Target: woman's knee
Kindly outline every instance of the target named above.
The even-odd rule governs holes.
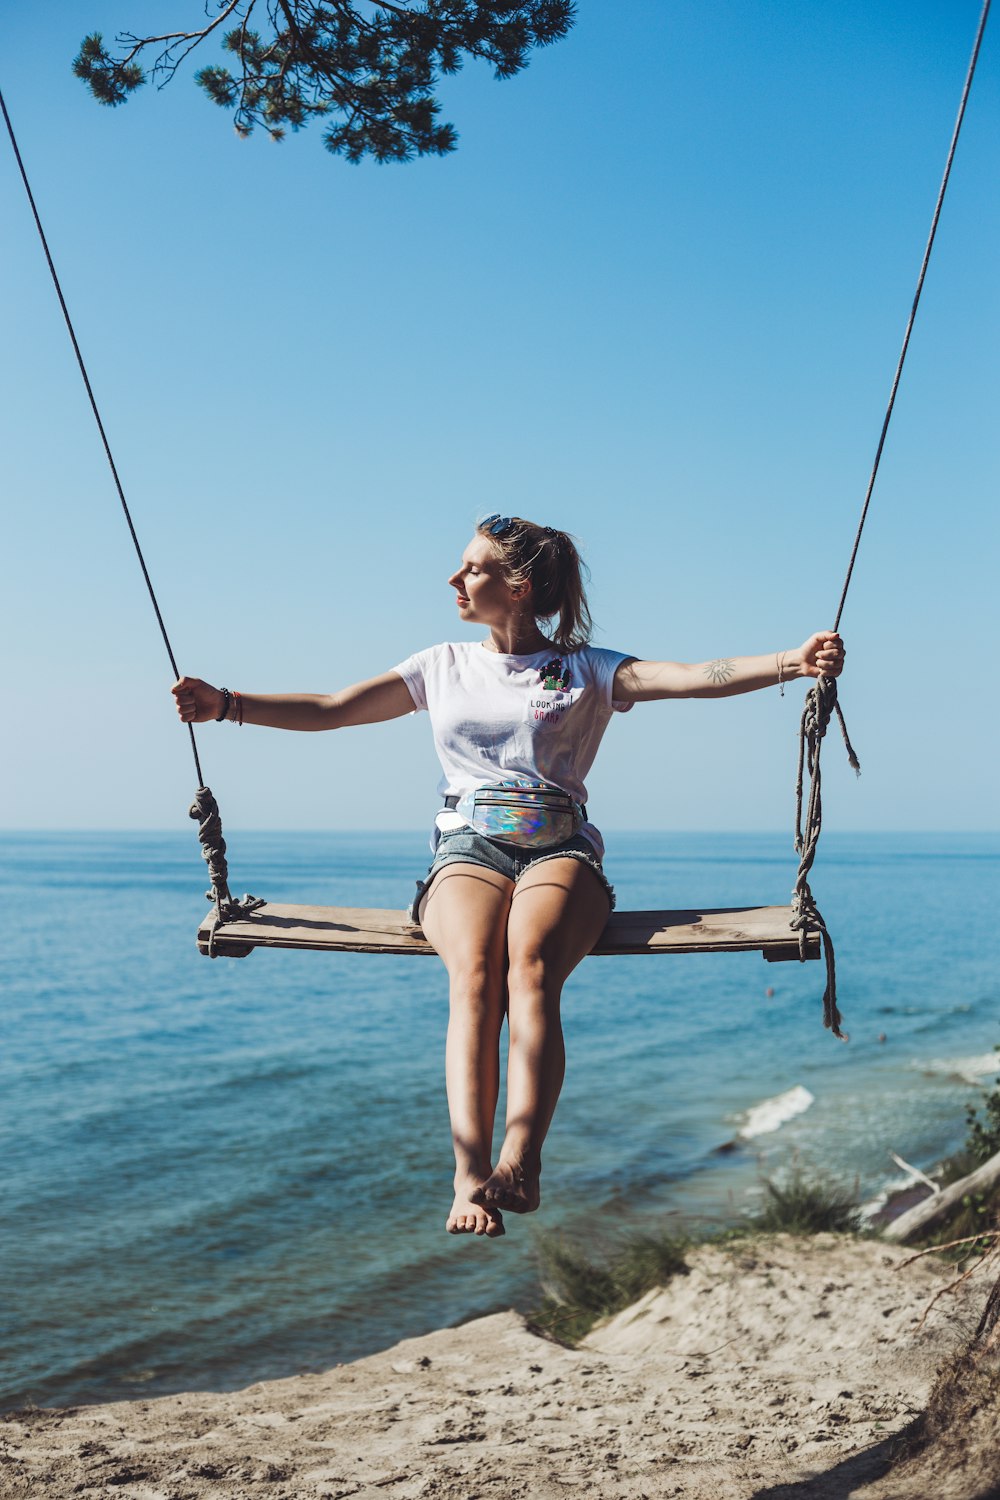
[[[558,1002],[562,987],[562,976],[555,969],[550,959],[537,948],[526,948],[510,956],[507,978],[508,988],[512,997],[524,1000],[532,999],[538,1002]]]
[[[502,966],[481,954],[472,954],[454,958],[448,965],[450,998],[453,1004],[476,1010],[487,1010],[497,1008],[501,1005],[504,991],[504,978]]]

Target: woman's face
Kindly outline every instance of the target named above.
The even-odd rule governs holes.
[[[464,621],[493,625],[507,624],[514,615],[522,613],[523,592],[513,592],[503,577],[493,546],[487,537],[478,532],[465,549],[460,567],[449,577],[448,584],[456,590],[459,617]]]

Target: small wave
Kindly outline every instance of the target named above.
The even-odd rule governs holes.
[[[738,1131],[738,1137],[745,1140],[776,1131],[789,1120],[806,1111],[814,1102],[814,1095],[803,1086],[799,1085],[756,1105],[747,1112],[745,1121]]]
[[[947,1058],[914,1061],[910,1066],[924,1073],[957,1077],[966,1083],[975,1084],[1000,1072],[1000,1053],[994,1052],[969,1057]]]

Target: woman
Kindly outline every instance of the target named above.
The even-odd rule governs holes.
[[[441,645],[414,655],[389,672],[331,695],[241,696],[185,676],[173,688],[182,721],[232,720],[306,732],[377,722],[427,708],[442,768],[445,806],[436,818],[431,869],[419,886],[413,913],[447,968],[451,990],[445,1074],[456,1163],[455,1198],[446,1226],[450,1233],[504,1234],[503,1211],[530,1212],[540,1204],[541,1151],[564,1078],[564,1050],[559,1011],[562,985],[602,933],[615,898],[601,868],[603,841],[586,814],[584,783],[611,715],[640,702],[671,698],[732,696],[800,677],[838,676],[845,654],[839,635],[816,632],[799,649],[694,664],[648,661],[587,645],[591,626],[577,550],[568,534],[520,518],[492,516],[480,523],[450,581],[460,620],[488,628],[485,640]],[[499,1084],[499,1038],[506,1013],[509,1033],[505,1136],[495,1165],[491,1148]]]

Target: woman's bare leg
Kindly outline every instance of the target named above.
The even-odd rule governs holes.
[[[502,1219],[495,1204],[476,1203],[472,1197],[492,1171],[492,1139],[499,1084],[499,1039],[504,1015],[506,927],[514,883],[498,873],[473,864],[454,863],[444,867],[434,879],[420,907],[420,926],[446,965],[449,974],[450,1012],[446,1051],[447,1091],[456,1164],[455,1199],[446,1227],[450,1233],[477,1233],[495,1237],[504,1233]]]
[[[570,972],[593,947],[606,923],[610,906],[608,895],[594,871],[578,859],[550,859],[529,868],[515,887],[507,926],[509,1047],[506,1132],[497,1167],[472,1200],[485,1206],[526,1213],[538,1207],[542,1146],[551,1121],[563,1081],[565,1056],[560,1016],[561,989]]]

